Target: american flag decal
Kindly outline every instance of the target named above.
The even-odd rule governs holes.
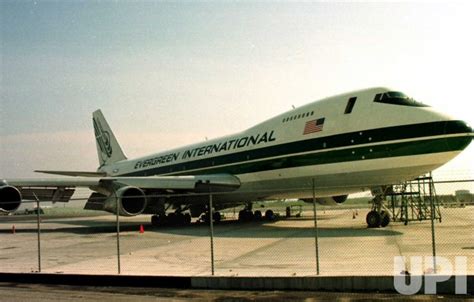
[[[324,126],[325,118],[321,118],[319,119],[313,120],[306,122],[303,134],[304,135],[308,134],[322,131]]]

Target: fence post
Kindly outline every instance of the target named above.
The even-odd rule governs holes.
[[[40,214],[40,201],[36,194],[34,192],[33,194],[36,200],[36,205],[37,205],[36,209],[37,215],[37,232],[38,258],[38,272],[41,272],[41,233]]]
[[[436,266],[436,252],[435,233],[435,228],[434,224],[435,216],[435,210],[432,186],[434,186],[434,183],[432,178],[432,174],[430,171],[429,178],[429,191],[431,218],[431,234],[432,244],[433,264],[433,271],[436,275],[437,271]]]
[[[119,216],[120,206],[119,201],[114,191],[114,194],[116,202],[116,232],[117,252],[117,263],[118,273],[120,276],[121,272],[120,251],[120,223]]]
[[[316,272],[318,276],[320,274],[319,259],[319,254],[318,235],[317,216],[316,206],[315,187],[315,181],[313,177],[312,181],[312,185],[313,205],[313,209],[314,227],[315,245],[316,265]]]
[[[212,193],[209,193],[209,215],[210,231],[210,235],[211,255],[211,273],[213,277],[215,272],[214,267],[214,245],[213,241],[214,237],[213,220],[214,211],[213,210],[213,197]]]

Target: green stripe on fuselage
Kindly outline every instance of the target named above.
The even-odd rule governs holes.
[[[448,138],[424,140],[412,142],[407,142],[366,147],[360,147],[334,151],[321,152],[309,154],[277,158],[248,163],[240,163],[233,165],[213,168],[211,167],[192,172],[192,174],[207,174],[228,173],[234,175],[272,170],[337,163],[345,162],[366,160],[405,156],[428,154],[461,150],[467,146],[472,138],[462,137],[456,137],[454,138]],[[182,173],[175,173],[175,175],[184,175],[189,173],[184,172]]]
[[[448,122],[438,122],[374,129],[306,140],[283,144],[192,161],[128,173],[129,176],[158,175],[163,174],[178,175],[201,174],[228,173],[233,175],[279,169],[344,162],[401,156],[417,155],[462,150],[472,141],[470,136],[446,138],[423,139],[423,138],[450,134],[466,133],[467,129],[464,123],[460,121],[450,121]],[[417,138],[422,139],[398,143],[390,143],[390,141]],[[365,146],[363,145],[386,142],[376,146]],[[342,147],[348,148],[343,150],[333,150]],[[313,153],[301,155],[294,154],[311,152]]]

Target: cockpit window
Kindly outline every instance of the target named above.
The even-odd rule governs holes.
[[[403,92],[401,92],[392,91],[381,94],[377,94],[374,99],[374,102],[376,102],[395,105],[410,106],[415,107],[430,107],[420,102],[418,102],[402,93]]]

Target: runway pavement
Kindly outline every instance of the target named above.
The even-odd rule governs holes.
[[[318,246],[320,275],[393,275],[393,256],[432,256],[430,221],[412,222],[405,226],[401,223],[391,223],[387,228],[367,229],[365,221],[366,209],[360,209],[354,220],[352,209],[318,210]],[[215,276],[316,276],[315,228],[311,213],[304,213],[303,217],[286,219],[273,222],[241,224],[231,219],[215,225],[214,246]],[[129,218],[121,218],[120,247],[121,274],[140,275],[211,276],[211,261],[209,227],[203,223],[184,227],[153,228],[149,223],[149,215]],[[114,274],[118,273],[117,243],[115,215],[72,218],[43,218],[41,225],[41,259],[42,273]],[[38,270],[37,235],[35,217],[22,218],[14,217],[0,217],[0,272],[33,272]],[[463,208],[442,209],[443,219],[441,223],[436,222],[437,255],[445,257],[454,263],[454,256],[466,256],[468,261],[467,274],[474,274],[474,249],[473,226],[474,206]],[[145,233],[139,233],[140,225],[144,225]],[[14,224],[15,234],[11,233]]]

